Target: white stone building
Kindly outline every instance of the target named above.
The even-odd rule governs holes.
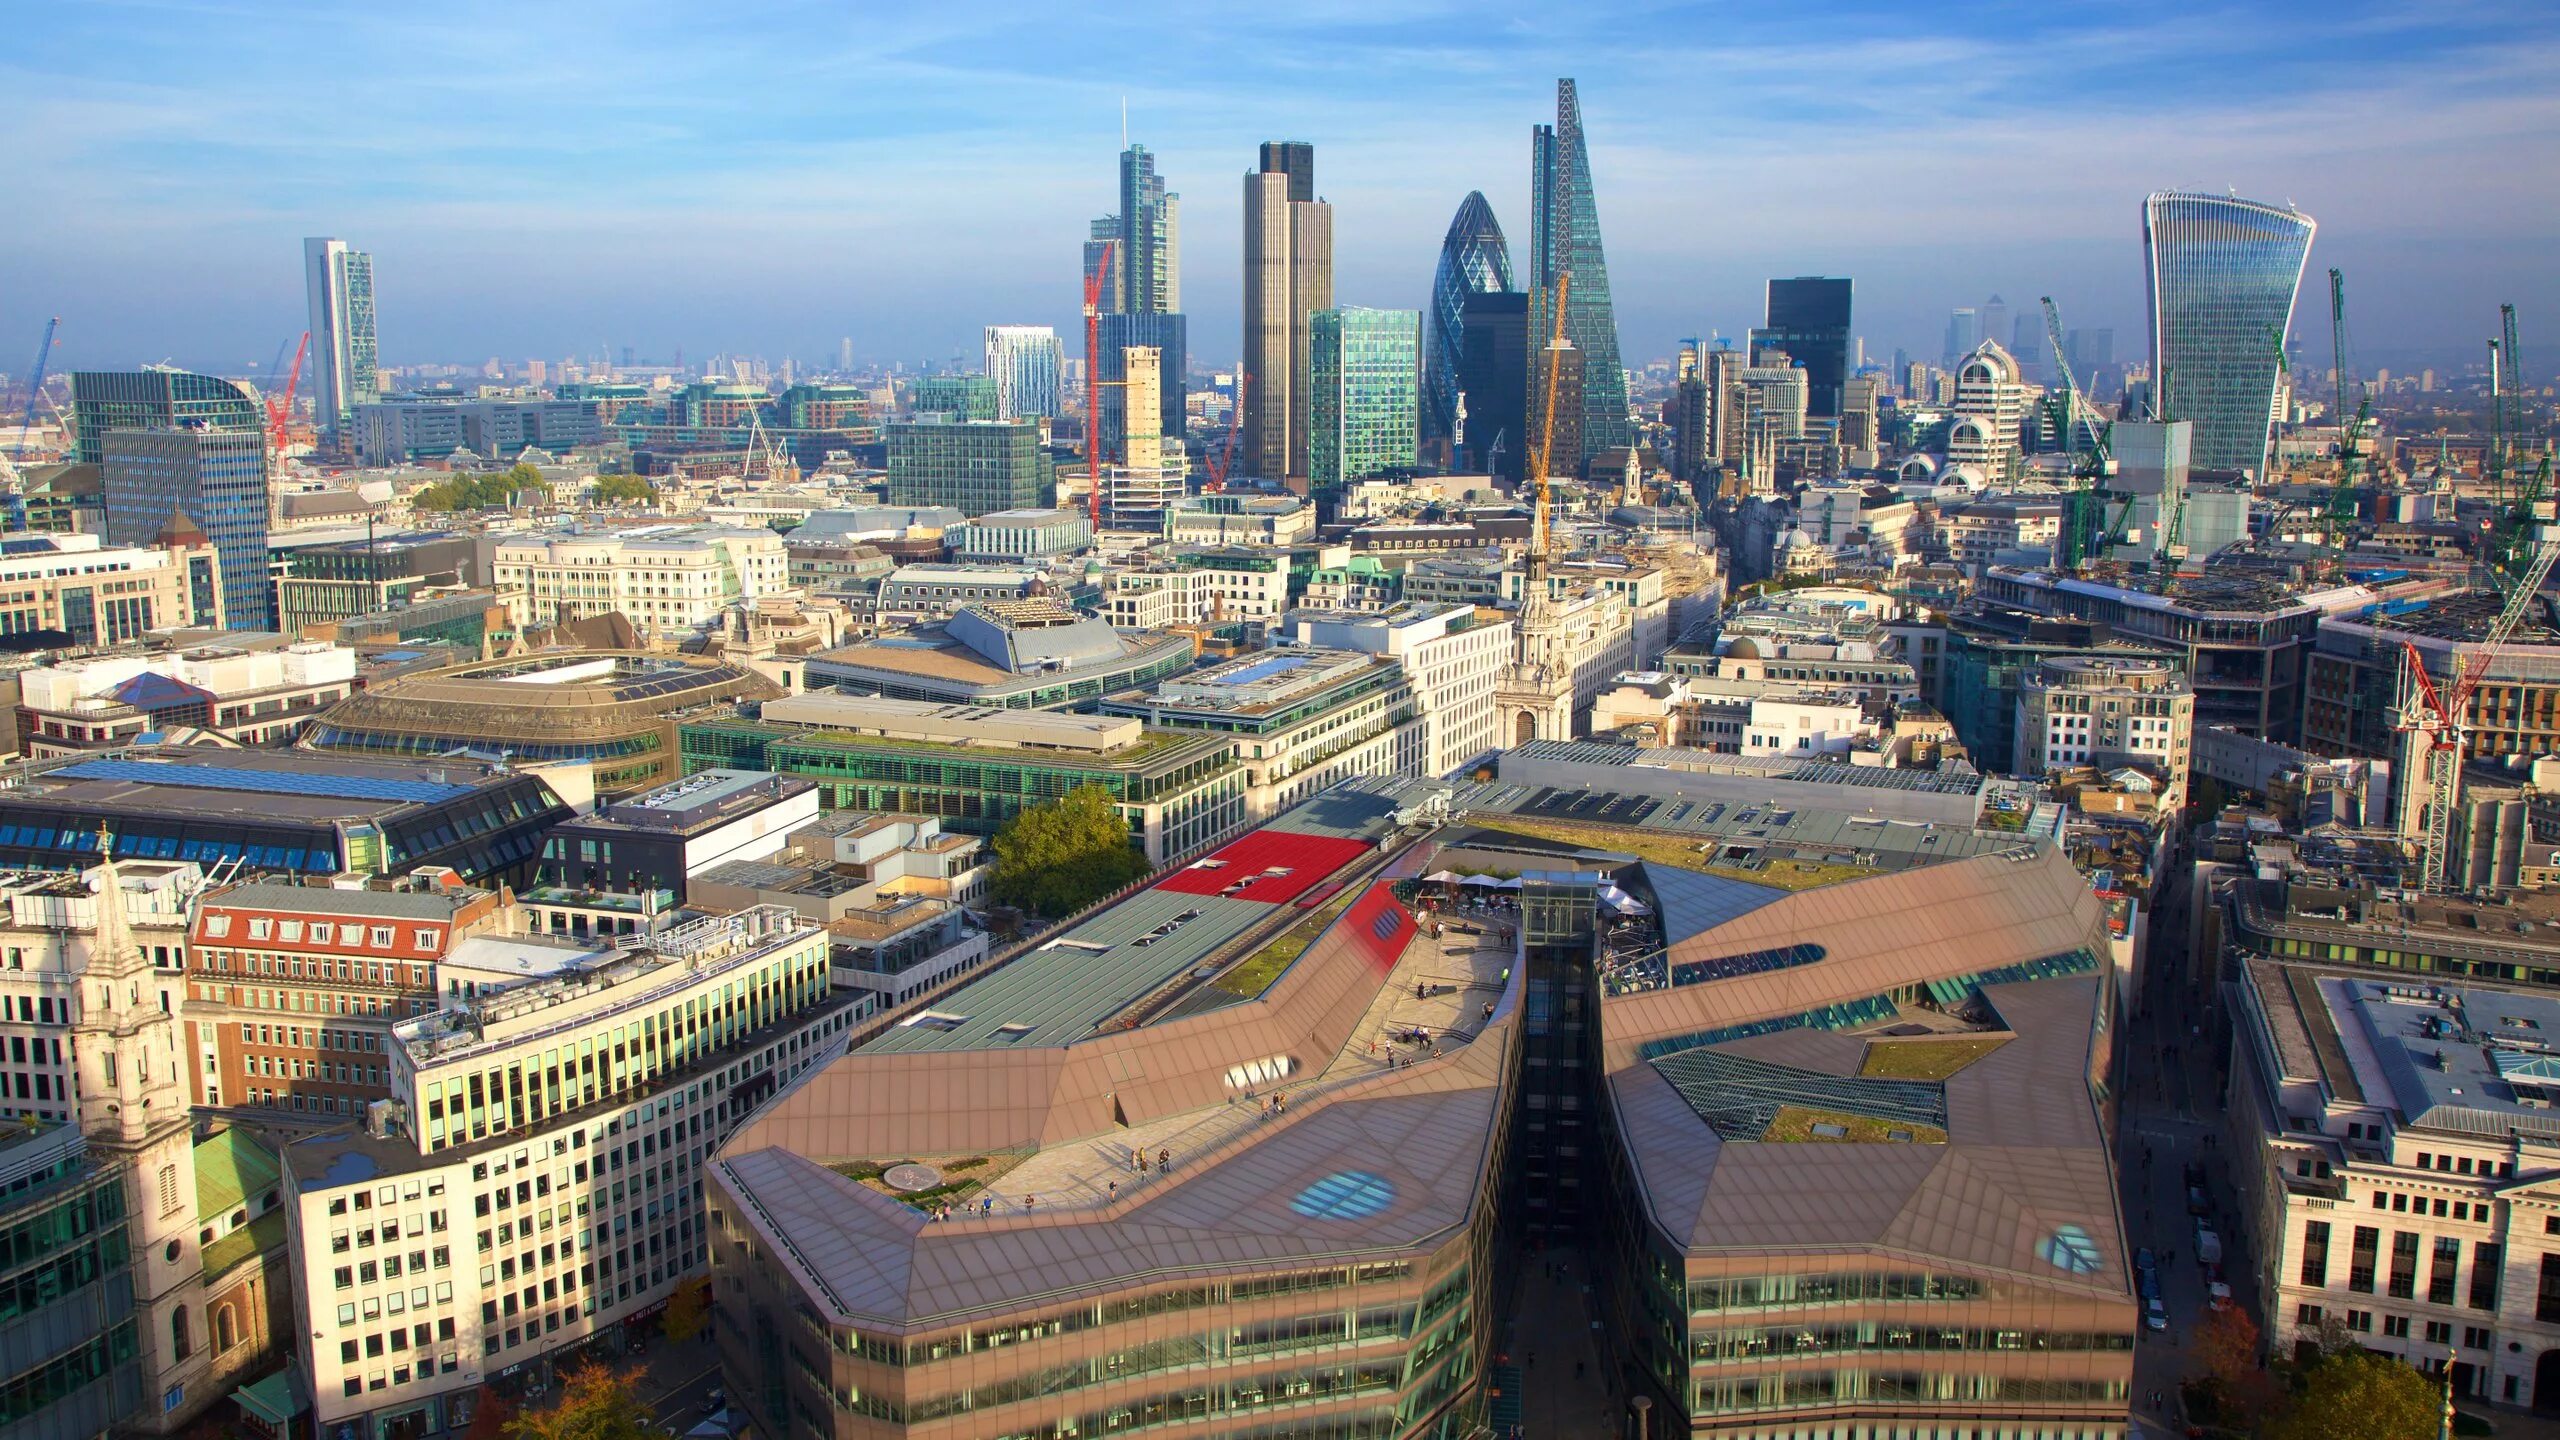
[[[645,636],[698,630],[715,622],[725,608],[736,602],[777,594],[788,588],[788,561],[782,537],[769,530],[715,526],[655,525],[608,531],[560,531],[501,537],[495,542],[490,566],[494,587],[523,594],[519,624],[551,625],[619,611]]]
[[[1499,612],[1458,604],[1407,603],[1377,614],[1303,609],[1290,614],[1283,629],[1293,643],[1392,656],[1403,662],[1418,699],[1426,727],[1424,774],[1441,778],[1498,748],[1502,742],[1494,692],[1515,658],[1516,622]]]

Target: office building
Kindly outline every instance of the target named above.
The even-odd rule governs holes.
[[[147,548],[174,528],[198,530],[218,555],[222,614],[229,629],[268,630],[275,624],[268,570],[269,501],[266,438],[258,430],[208,429],[112,430],[101,439],[109,545]]]
[[[475,542],[469,536],[433,531],[371,536],[296,547],[284,558],[284,574],[275,581],[279,631],[299,636],[305,626],[326,624],[387,609],[429,588],[447,589],[472,583],[479,578]]]
[[[26,755],[37,758],[128,747],[147,734],[186,737],[199,743],[280,746],[292,742],[315,716],[352,693],[358,672],[356,652],[326,643],[303,643],[276,649],[236,649],[208,646],[160,654],[118,654],[68,660],[19,672],[16,723]]]
[[[1465,314],[1471,296],[1514,291],[1514,281],[1506,239],[1482,193],[1471,191],[1461,204],[1446,233],[1434,274],[1429,308],[1425,315],[1421,402],[1422,446],[1440,464],[1449,464],[1466,437],[1461,415],[1471,421],[1475,413],[1474,396],[1462,403]]]
[[[1127,313],[1104,315],[1100,321],[1098,367],[1105,385],[1098,398],[1105,459],[1125,456],[1129,429],[1127,390],[1114,382],[1127,380],[1125,350],[1140,347],[1156,350],[1158,415],[1153,432],[1170,442],[1180,442],[1186,435],[1188,397],[1187,380],[1187,318],[1180,313]]]
[[[1040,427],[1034,419],[961,420],[922,418],[888,425],[886,497],[890,506],[949,507],[971,517],[993,511],[1046,507],[1055,501],[1055,471],[1041,444]]]
[[[629,1330],[707,1265],[709,1239],[699,1192],[704,1164],[733,1126],[877,1006],[875,992],[832,988],[826,931],[779,907],[760,907],[609,949],[521,936],[464,940],[437,968],[443,1007],[393,1025],[386,1054],[393,1098],[369,1123],[297,1141],[282,1150],[287,1231],[303,1293],[296,1351],[317,1433],[423,1437],[466,1433],[490,1382],[507,1373],[547,1380],[554,1355],[600,1338],[619,1350]]]
[[[1044,564],[1057,557],[1075,554],[1092,544],[1092,528],[1084,511],[1071,508],[1045,508],[990,512],[944,532],[956,559],[963,563]]]
[[[680,712],[723,703],[778,697],[783,688],[745,665],[697,656],[556,651],[403,673],[376,682],[323,714],[305,741],[307,749],[343,755],[430,757],[465,750],[510,757],[521,762],[582,761],[592,765],[589,784],[600,795],[628,794],[676,777],[673,716]]]
[[[1263,548],[1203,549],[1181,547],[1167,559],[1112,571],[1105,579],[1099,611],[1117,629],[1161,631],[1176,627],[1209,626],[1236,633],[1271,622],[1288,608],[1293,576],[1290,556]]]
[[[919,417],[930,415],[956,422],[993,421],[999,419],[996,380],[989,375],[937,375],[921,377],[914,382],[912,411]]]
[[[632,900],[631,915],[613,921],[606,933],[638,933],[652,915],[692,902],[690,880],[721,865],[763,862],[784,850],[790,834],[818,818],[820,807],[816,784],[801,778],[713,767],[564,821],[545,838],[538,888],[525,892],[529,903],[560,900],[572,892],[598,892]],[[570,934],[575,916],[557,912],[531,928]]]
[[[1514,658],[1515,624],[1505,613],[1469,604],[1417,602],[1401,603],[1376,614],[1302,609],[1289,613],[1281,630],[1293,643],[1391,657],[1404,665],[1418,698],[1424,730],[1423,776],[1445,778],[1496,750],[1500,743],[1494,692]]]
[[[1558,453],[1552,463],[1558,473],[1577,473],[1585,460],[1602,451],[1633,444],[1626,380],[1575,81],[1561,78],[1557,84],[1557,118],[1554,126],[1538,125],[1533,132],[1532,197],[1533,240],[1531,274],[1533,332],[1543,340],[1553,337],[1553,298],[1564,276],[1571,275],[1563,329],[1567,339],[1583,356],[1583,389],[1573,437],[1580,441],[1577,453]]]
[[[2560,1389],[2560,1258],[2548,1253],[2560,1210],[2545,1194],[2555,1127],[2546,1034],[2560,1025],[2560,1006],[2546,994],[2480,982],[2344,974],[2330,968],[2250,958],[2237,966],[2234,1062],[2222,1137],[2232,1140],[2247,1243],[2238,1248],[2253,1269],[2271,1351],[2303,1356],[2330,1327],[2343,1327],[2354,1344],[2448,1378],[2454,1397],[2545,1409]]]
[[[1124,268],[1116,271],[1121,312],[1132,314],[1166,314],[1181,312],[1179,266],[1179,196],[1168,192],[1155,169],[1155,157],[1142,145],[1132,144],[1119,156],[1120,210],[1118,218]]]
[[[1957,307],[1951,311],[1944,338],[1941,363],[1944,368],[1952,370],[1964,355],[1970,352],[1980,339],[1979,315],[1975,306]]]
[[[1352,776],[1416,777],[1422,774],[1426,736],[1413,681],[1399,661],[1385,656],[1310,647],[1246,655],[1206,669],[1160,681],[1150,689],[1108,697],[1097,706],[1097,714],[1135,718],[1158,730],[1202,732],[1233,737],[1244,778],[1245,817],[1262,822]]]
[[[394,1024],[437,1008],[436,966],[458,941],[500,923],[500,896],[494,891],[420,879],[394,890],[321,888],[261,880],[215,889],[182,912],[188,934],[183,1038],[193,1105],[272,1110],[283,1128],[344,1124],[361,1119],[368,1104],[393,1096],[388,1044]]]
[[[1807,371],[1808,413],[1819,418],[1842,415],[1843,389],[1849,370],[1852,282],[1847,278],[1798,277],[1768,281],[1764,329],[1754,336],[1793,358]]]
[[[1341,789],[1144,888],[837,1057],[738,1134],[713,1165],[716,1336],[732,1395],[755,1427],[825,1437],[1100,1435],[1143,1429],[1172,1438],[1458,1436],[1481,1425],[1499,1321],[1496,1255],[1524,1006],[1522,979],[1507,950],[1433,937],[1364,865],[1413,785]],[[1439,1037],[1434,1048],[1407,1044],[1395,1069],[1369,1049],[1383,1015]],[[1298,912],[1333,886],[1343,903]],[[928,1169],[888,1168],[921,1155]]]
[[[1528,295],[1520,292],[1491,291],[1465,294],[1461,306],[1458,386],[1467,419],[1459,438],[1457,463],[1463,472],[1486,474],[1516,486],[1524,476],[1529,433],[1527,418],[1531,349],[1528,337]]]
[[[1583,400],[1590,382],[1587,353],[1575,346],[1569,338],[1551,338],[1536,350],[1530,377],[1530,412],[1526,429],[1528,452],[1524,459],[1524,477],[1533,484],[1538,478],[1542,459],[1545,475],[1572,478],[1579,474],[1580,456],[1587,452],[1582,433],[1588,410]]]
[[[1178,433],[1168,442],[1161,432],[1161,352],[1150,346],[1128,346],[1118,353],[1121,383],[1110,392],[1121,398],[1122,430],[1115,462],[1104,466],[1100,480],[1099,508],[1102,526],[1114,530],[1162,533],[1170,508],[1185,495],[1189,463]]]
[[[2163,191],[2147,196],[2142,212],[2151,330],[2151,366],[2158,417],[2193,422],[2192,463],[2197,470],[2265,474],[2278,389],[2285,368],[2282,347],[2316,227],[2312,218],[2291,208],[2233,197]]]
[[[1260,167],[1244,179],[1243,296],[1243,393],[1239,464],[1244,475],[1302,483],[1308,472],[1312,315],[1333,306],[1332,218],[1330,206],[1315,197],[1312,146],[1302,142],[1266,142],[1261,148]]]
[[[369,466],[397,466],[411,461],[441,459],[463,452],[490,459],[513,457],[529,446],[558,455],[605,439],[606,430],[595,402],[575,399],[475,399],[446,394],[399,394],[357,404],[341,431],[360,463]]]
[[[2156,785],[2164,810],[2182,809],[2191,764],[2195,695],[2171,663],[2160,659],[2073,656],[2048,658],[2022,680],[2012,773],[2038,777],[2081,766],[2106,771],[2128,766],[2144,770]]]
[[[15,535],[0,558],[0,636],[59,630],[76,646],[113,645],[140,640],[149,630],[185,627],[224,629],[219,555],[192,526],[165,531],[148,547],[104,546],[95,534]]]
[[[466,880],[513,880],[527,872],[540,835],[590,795],[581,775],[505,768],[460,758],[437,763],[387,763],[304,752],[146,746],[112,757],[30,762],[18,787],[0,792],[0,867],[67,870],[98,863],[101,827],[113,832],[118,859],[189,861],[211,869],[224,862],[293,875],[404,875],[423,868],[448,867]]]
[[[767,702],[756,719],[705,717],[683,725],[682,742],[687,765],[766,771],[818,781],[827,808],[935,816],[951,831],[992,837],[1019,814],[1091,783],[1107,790],[1150,864],[1158,867],[1214,841],[1243,822],[1244,785],[1235,736],[1151,730],[1136,718],[1008,709],[871,697],[839,690]]]
[[[1176,502],[1167,515],[1166,534],[1175,544],[1285,548],[1310,542],[1316,534],[1316,511],[1308,501],[1289,495],[1228,494],[1190,495]]]
[[[1079,703],[1150,681],[1189,666],[1198,655],[1190,636],[1116,631],[1110,624],[1046,598],[965,603],[948,621],[921,624],[899,634],[812,654],[806,667],[810,688],[994,708],[1046,709]]]
[[[321,429],[335,436],[348,433],[358,407],[375,401],[380,394],[375,328],[375,303],[371,256],[332,238],[306,238],[304,244],[308,315],[316,415]]]
[[[126,372],[76,372],[73,376],[73,437],[77,462],[88,465],[103,465],[105,436],[113,431],[182,429],[263,433],[267,421],[262,404],[240,385],[215,377],[175,370],[146,370]]]
[[[1127,261],[1121,218],[1117,214],[1095,218],[1091,223],[1089,235],[1083,246],[1081,277],[1086,285],[1100,284],[1095,306],[1100,313],[1106,315],[1121,313],[1123,308],[1122,279]]]
[[[1977,594],[1985,601],[2047,616],[2103,622],[2117,639],[2158,649],[2183,660],[2181,670],[2196,693],[2195,727],[2223,726],[2253,737],[2291,744],[2302,734],[2305,672],[2325,611],[2282,584],[2244,572],[2181,577],[2162,592],[1993,564],[1984,571]]]
[[[1315,312],[1310,321],[1309,453],[1307,474],[1314,491],[1337,491],[1348,482],[1391,473],[1412,471],[1417,466],[1417,392],[1421,317],[1418,312],[1343,307]]]
[[[2019,378],[2015,362],[1997,342],[1985,340],[1966,356],[1957,370],[1954,418],[1948,433],[1946,454],[1949,467],[1971,471],[1978,484],[2000,486],[2015,481],[2021,468],[2021,435],[2028,413],[2028,388]]]
[[[996,418],[1003,420],[1058,416],[1064,413],[1064,356],[1058,339],[1052,327],[1025,325],[988,325],[984,332],[984,374],[994,380],[996,388]]]
[[[519,623],[556,625],[617,612],[626,616],[643,635],[692,631],[708,626],[734,604],[780,593],[788,588],[786,552],[781,535],[761,527],[663,524],[611,530],[563,530],[499,537],[492,551],[489,576],[494,587],[520,594]]]

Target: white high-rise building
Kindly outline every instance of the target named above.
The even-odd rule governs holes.
[[[352,249],[336,238],[315,237],[304,240],[310,349],[315,385],[315,412],[321,429],[336,434],[349,430],[356,407],[380,399],[375,329],[375,307],[370,254]]]
[[[2029,388],[2021,382],[2016,362],[1998,342],[1985,339],[1966,356],[1957,370],[1953,421],[1947,441],[1947,458],[1951,466],[1971,467],[1985,482],[1998,483],[2014,479],[2019,455],[2019,433],[2028,410]]]
[[[1063,412],[1064,352],[1051,326],[993,325],[984,328],[984,372],[995,380],[997,392],[997,418],[1007,420],[1029,417],[1055,417]]]
[[[1456,603],[1407,603],[1381,613],[1300,610],[1290,613],[1284,629],[1293,643],[1391,656],[1403,661],[1425,720],[1425,774],[1440,778],[1502,744],[1494,692],[1514,660],[1515,622],[1501,613]]]

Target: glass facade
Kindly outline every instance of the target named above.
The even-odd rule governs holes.
[[[1104,315],[1099,322],[1100,354],[1094,359],[1101,378],[1106,382],[1126,379],[1125,349],[1150,346],[1158,351],[1159,434],[1172,443],[1185,436],[1187,421],[1187,319],[1183,314],[1134,312]],[[1105,456],[1117,459],[1127,455],[1126,391],[1110,385],[1099,396],[1100,423]]]
[[[1032,421],[959,422],[920,419],[888,426],[886,502],[894,506],[951,506],[970,516],[1008,509],[1039,508],[1053,503],[1054,469],[1040,447],[1039,427]]]
[[[2161,416],[2193,423],[2190,462],[2195,470],[2264,472],[2282,360],[2281,348],[2317,224],[2293,209],[2233,197],[2161,192],[2147,197],[2143,213],[2155,397]]]
[[[0,1197],[0,1316],[12,1337],[7,1366],[0,1369],[0,1426],[49,1415],[39,1434],[97,1434],[129,1416],[142,1398],[123,1179],[116,1171],[91,1165],[76,1137],[58,1130],[15,1141],[10,1149],[50,1147],[50,1156],[17,1162],[33,1166]]]
[[[1120,234],[1124,266],[1111,277],[1121,296],[1121,310],[1131,314],[1161,314],[1180,310],[1178,258],[1178,195],[1168,193],[1155,168],[1155,157],[1142,145],[1130,145],[1120,156]]]
[[[984,372],[994,379],[997,392],[997,418],[1006,420],[1059,415],[1063,412],[1063,351],[1055,332],[1048,326],[996,325],[985,328]]]
[[[1846,278],[1800,277],[1771,280],[1768,285],[1764,328],[1752,337],[1755,349],[1763,345],[1784,352],[1806,370],[1808,396],[1807,409],[1810,415],[1835,417],[1841,415],[1843,389],[1848,369],[1851,326],[1852,282]]]
[[[992,421],[998,419],[996,384],[990,376],[942,375],[922,377],[915,382],[912,408],[918,415],[941,414],[960,421]]]
[[[1417,385],[1421,318],[1418,312],[1344,307],[1315,312],[1311,320],[1312,407],[1309,444],[1311,483],[1323,488],[1417,466]]]
[[[1557,124],[1536,127],[1533,136],[1533,252],[1531,282],[1536,291],[1551,294],[1565,274],[1573,276],[1564,319],[1566,337],[1585,359],[1579,455],[1556,457],[1558,471],[1579,470],[1580,462],[1601,451],[1632,444],[1634,431],[1628,415],[1628,393],[1575,82],[1559,79]],[[1538,334],[1552,334],[1552,318],[1539,320]]]
[[[1457,388],[1464,398],[1466,421],[1456,457],[1463,472],[1489,474],[1515,483],[1522,478],[1528,436],[1527,415],[1529,377],[1528,296],[1517,292],[1484,292],[1463,298]]]
[[[101,438],[108,543],[150,547],[175,514],[183,513],[204,531],[220,558],[221,586],[228,629],[265,630],[274,628],[268,549],[269,494],[265,435],[256,429],[171,428],[111,431]]]
[[[356,408],[379,399],[373,282],[370,256],[332,238],[305,239],[309,326],[313,352],[316,413],[325,429],[341,433],[351,427]]]
[[[1459,414],[1463,367],[1465,315],[1469,295],[1512,291],[1514,282],[1507,241],[1482,193],[1469,192],[1447,230],[1435,272],[1423,346],[1422,411],[1423,440],[1427,446],[1456,445],[1460,439]],[[1466,407],[1471,418],[1477,411],[1472,394]]]

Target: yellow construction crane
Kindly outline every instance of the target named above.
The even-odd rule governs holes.
[[[1536,451],[1537,496],[1532,555],[1534,572],[1541,581],[1550,550],[1550,464],[1558,385],[1558,366],[1553,354],[1565,345],[1564,323],[1571,280],[1570,271],[1559,276],[1553,304],[1553,323],[1546,372],[1542,420]]]

